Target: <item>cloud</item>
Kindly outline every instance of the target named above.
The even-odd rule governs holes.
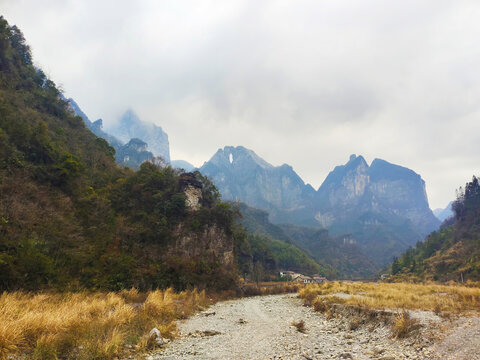
[[[317,187],[334,166],[346,162],[350,153],[362,154],[370,161],[377,157],[411,168],[424,177],[433,207],[446,205],[454,195],[454,190],[479,171],[477,145],[480,141],[480,51],[477,43],[480,33],[480,4],[473,0],[388,1],[376,0],[225,1],[148,1],[0,0],[4,16],[23,30],[39,65],[77,101],[92,119],[102,117],[107,124],[114,122],[127,107],[135,109],[142,118],[160,124],[170,135],[172,158],[183,158],[201,166],[220,146],[245,145],[273,164],[290,163],[306,181]]]

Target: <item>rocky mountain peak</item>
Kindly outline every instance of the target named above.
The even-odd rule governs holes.
[[[168,164],[170,161],[170,155],[168,135],[163,130],[161,127],[155,124],[143,121],[139,117],[132,109],[127,109],[118,122],[109,128],[109,132],[123,141],[126,142],[133,138],[140,139],[148,144],[148,149],[156,156],[161,156]]]
[[[369,167],[363,156],[357,156],[353,153],[345,165],[336,166],[329,174],[318,190],[318,197],[322,205],[345,206],[357,201],[365,192],[366,187],[369,182]]]
[[[269,169],[274,168],[273,166],[261,158],[253,151],[242,146],[226,146],[222,149],[219,149],[213,157],[208,162],[216,165],[232,169],[238,167],[245,168],[246,166],[250,167],[254,167],[258,166],[264,169]]]
[[[261,158],[253,151],[242,146],[226,146],[217,151],[214,156],[201,167],[200,171],[211,178],[220,191],[224,200],[241,200],[251,205],[270,212],[271,217],[280,222],[288,222],[291,216],[296,216],[297,211],[305,211],[309,196],[315,193],[311,186],[307,187],[301,178],[295,172],[292,167],[286,164],[276,167]]]

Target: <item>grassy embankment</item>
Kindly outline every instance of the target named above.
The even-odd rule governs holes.
[[[0,295],[0,360],[6,359],[8,355],[21,355],[25,358],[43,360],[62,358],[83,360],[102,359],[110,359],[133,352],[138,353],[144,352],[154,347],[147,336],[152,328],[157,327],[164,338],[171,339],[177,336],[177,321],[205,308],[218,300],[235,297],[235,292],[226,292],[206,295],[205,291],[199,292],[195,290],[176,293],[170,289],[163,291],[159,290],[143,293],[133,290],[112,293],[53,293],[37,294],[21,292],[4,293]],[[247,296],[275,294],[298,291],[301,285],[293,283],[261,283],[257,284],[246,284],[243,295]]]
[[[316,302],[321,301],[328,304],[341,304],[355,306],[370,309],[401,309],[433,311],[437,313],[444,311],[448,312],[459,313],[471,310],[480,310],[480,288],[457,285],[394,283],[333,282],[307,286],[299,292],[299,296],[308,304],[312,305]]]
[[[23,354],[26,358],[47,360],[59,357],[74,359],[111,359],[129,350],[141,352],[147,350],[152,346],[149,342],[148,335],[151,329],[157,327],[164,338],[174,338],[177,332],[176,319],[184,318],[205,307],[211,302],[204,292],[190,291],[175,293],[170,289],[165,291],[153,291],[146,293],[140,293],[135,290],[123,291],[116,293],[76,293],[54,294],[34,294],[18,292],[4,293],[0,296],[0,359],[6,359],[9,354]]]
[[[376,320],[392,325],[392,335],[399,338],[408,336],[420,326],[416,320],[410,317],[408,310],[419,310],[432,311],[441,316],[448,317],[452,314],[461,314],[480,311],[480,288],[476,286],[400,283],[373,283],[351,282],[327,282],[329,283],[309,285],[299,291],[299,297],[303,299],[305,305],[313,307],[315,311],[325,313],[328,318],[347,314],[351,317],[350,330],[354,330],[363,324]]]

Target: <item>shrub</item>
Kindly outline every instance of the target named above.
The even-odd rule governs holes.
[[[301,320],[297,322],[292,322],[292,325],[296,327],[297,331],[301,333],[305,333],[306,331],[305,324],[304,320]]]
[[[392,335],[396,338],[404,338],[408,337],[416,330],[420,328],[420,325],[416,319],[411,318],[409,311],[403,310],[402,312],[396,315],[393,328],[392,329]]]

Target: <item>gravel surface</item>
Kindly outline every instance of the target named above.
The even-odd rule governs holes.
[[[362,325],[354,330],[350,330],[350,319],[341,316],[335,319],[327,320],[325,316],[315,312],[309,307],[304,307],[296,296],[289,294],[246,298],[218,303],[207,310],[179,323],[181,336],[159,352],[147,356],[146,360],[175,359],[381,359],[385,360],[408,359],[443,359],[448,352],[448,359],[479,359],[480,349],[476,345],[480,336],[480,320],[464,318],[452,322],[440,318],[429,312],[411,312],[424,325],[417,336],[402,340],[392,339],[390,326],[379,323]],[[476,340],[469,339],[469,343],[460,347],[454,339],[467,337],[461,331],[468,332],[471,328],[468,321],[474,321],[473,327],[477,326]],[[291,324],[301,320],[305,322],[306,333],[300,332]],[[453,328],[443,340],[436,336],[448,327]],[[463,348],[469,357],[455,357]]]

